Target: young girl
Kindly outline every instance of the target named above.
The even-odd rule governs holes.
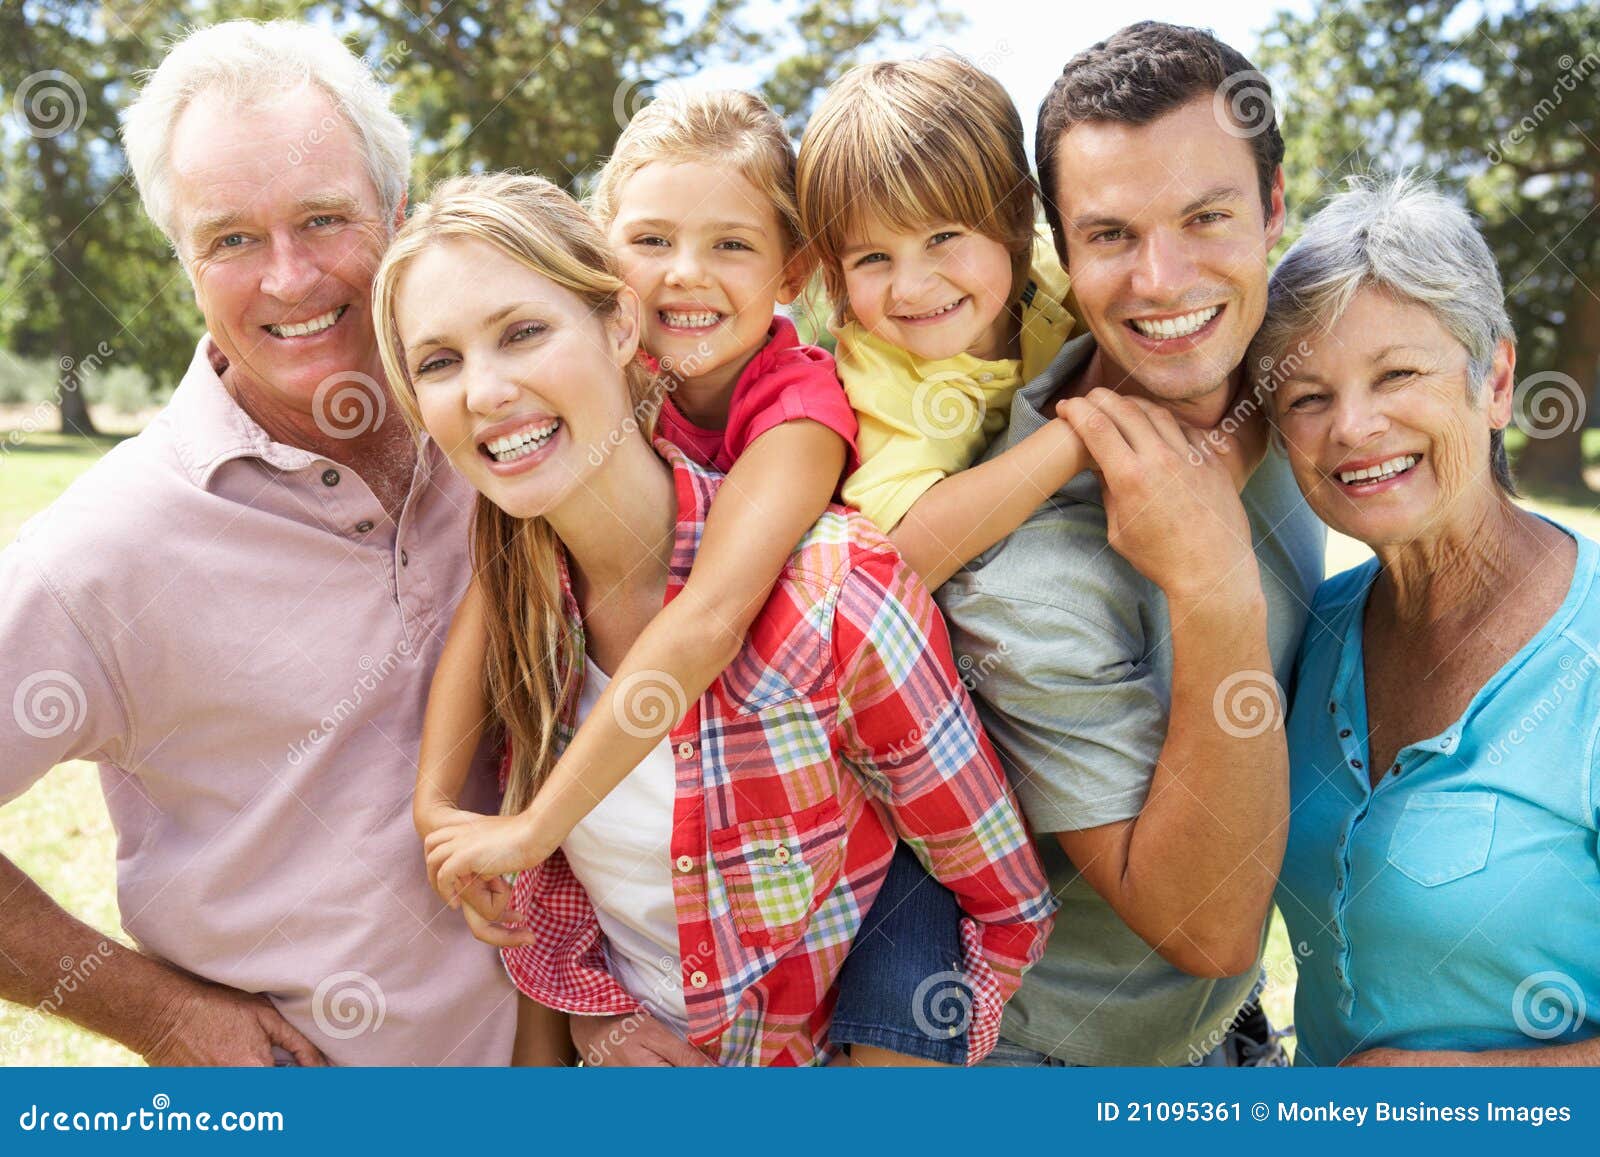
[[[682,592],[658,614],[623,660],[592,713],[566,747],[537,797],[506,796],[505,812],[529,811],[528,842],[516,850],[528,866],[548,856],[595,805],[633,770],[733,659],[793,547],[827,507],[853,454],[856,423],[826,351],[799,343],[794,325],[774,311],[795,298],[809,277],[794,201],[794,152],[781,121],[759,98],[737,91],[654,101],[630,122],[598,179],[592,207],[609,236],[626,282],[641,300],[641,343],[660,370],[665,396],[642,402],[632,424],[648,431],[654,417],[662,434],[699,463],[727,473],[728,479],[706,523],[704,546]],[[422,837],[461,817],[453,805],[492,711],[485,692],[499,699],[507,688],[481,685],[485,634],[481,593],[475,586],[461,603],[433,683],[424,728],[414,813]],[[537,736],[511,731],[511,781],[527,784],[527,762],[552,739],[549,719]],[[496,446],[497,460],[508,464],[540,450],[538,431]],[[435,881],[456,907],[457,881]]]
[[[988,444],[1006,425],[1016,389],[1046,368],[1075,326],[1065,304],[1067,281],[1048,238],[1035,229],[1035,196],[1019,115],[1000,83],[955,54],[857,67],[831,88],[806,129],[798,156],[797,195],[803,224],[834,304],[839,374],[860,423],[858,443],[862,464],[846,481],[842,497],[879,524],[932,589],[1015,529],[1043,502],[1089,464],[1080,441],[1065,422],[1057,419],[1011,450],[973,468]]]
[[[740,92],[720,92],[651,104],[629,124],[598,180],[592,206],[611,243],[624,279],[641,301],[641,342],[666,380],[657,431],[699,463],[728,473],[705,525],[703,545],[683,589],[651,622],[622,660],[536,795],[508,789],[502,811],[525,818],[514,825],[473,821],[454,804],[492,710],[508,693],[493,677],[485,690],[480,674],[490,630],[478,585],[463,599],[433,683],[425,723],[414,812],[425,842],[449,825],[462,855],[498,857],[520,869],[542,862],[648,755],[734,658],[794,546],[825,509],[853,452],[854,419],[826,352],[799,343],[792,322],[773,315],[776,305],[793,301],[809,276],[794,198],[794,152],[779,118],[755,96]],[[930,1047],[916,1030],[910,998],[920,974],[876,1017],[840,1027],[857,1063],[903,1063],[913,1058],[887,1046]],[[454,908],[464,901],[480,916],[494,915],[506,892],[493,878],[468,884],[432,873],[435,885]],[[520,753],[546,749],[555,739],[548,704],[538,734],[524,733],[531,723],[508,725],[512,786],[531,782]],[[952,901],[941,927],[922,941],[937,973],[959,949],[958,914]],[[537,452],[538,440],[507,438],[506,463]]]
[[[504,816],[444,825],[426,840],[430,869],[446,879],[526,868],[489,918],[517,914],[525,928],[492,927],[469,907],[475,933],[499,945],[520,992],[518,1060],[557,1062],[570,1056],[565,1015],[659,1019],[717,1064],[818,1064],[836,1052],[829,1025],[840,970],[900,840],[957,896],[963,916],[959,946],[940,968],[959,968],[972,988],[971,1059],[979,1059],[997,1040],[1001,1006],[1042,951],[1055,906],[926,590],[865,518],[835,506],[798,542],[727,671],[548,859],[524,859],[525,802],[547,786],[564,739],[593,719],[607,687],[664,611],[683,597],[711,543],[703,528],[733,484],[631,421],[652,387],[634,356],[641,329],[639,296],[621,281],[604,237],[571,199],[540,178],[498,174],[449,181],[401,230],[375,277],[372,303],[386,371],[406,419],[424,427],[481,495],[472,548],[487,682],[514,749]],[[540,438],[535,452],[508,458],[499,448],[524,429]]]

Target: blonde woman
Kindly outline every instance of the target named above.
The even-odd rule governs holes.
[[[869,521],[832,506],[794,550],[733,661],[648,755],[547,859],[523,855],[527,814],[565,743],[650,621],[684,588],[720,478],[639,427],[651,384],[638,360],[639,296],[623,282],[601,232],[566,195],[539,178],[502,175],[450,181],[403,229],[376,276],[373,302],[386,368],[407,418],[424,428],[481,493],[473,544],[488,697],[511,746],[504,815],[445,824],[425,841],[432,874],[476,878],[494,897],[465,913],[480,937],[498,945],[525,1001],[520,1059],[558,1062],[567,1055],[565,1018],[629,1017],[660,1022],[715,1064],[820,1064],[838,1053],[828,1031],[839,971],[901,839],[963,908],[961,974],[974,995],[968,1037],[974,1062],[993,1046],[1002,1005],[1041,950],[1055,909],[1039,865],[952,661],[945,632],[925,590]],[[536,453],[498,462],[488,446],[524,427],[542,432]],[[495,877],[524,869],[509,892]],[[649,696],[645,680],[616,694]]]

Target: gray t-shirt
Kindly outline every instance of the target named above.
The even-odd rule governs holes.
[[[1259,965],[1223,981],[1190,977],[1166,961],[1126,925],[1071,865],[1052,832],[1091,828],[1136,817],[1144,802],[1166,734],[1173,660],[1165,595],[1110,547],[1098,481],[1087,472],[1071,481],[1014,533],[953,577],[938,593],[962,670],[1034,832],[1060,908],[1046,952],[1007,1009],[1001,1033],[1009,1040],[1072,1063],[1102,1065],[1182,1064],[1212,1051],[1257,980]],[[1314,590],[1322,576],[1325,529],[1304,503],[1284,458],[1273,450],[1243,490],[1268,610],[1269,642],[1276,676],[1285,693]],[[1067,344],[1047,371],[1014,396],[1008,431],[988,448],[992,458],[1050,421],[1040,412],[1087,363],[1096,346],[1087,334]]]

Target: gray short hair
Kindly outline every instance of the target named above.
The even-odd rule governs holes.
[[[410,140],[405,125],[391,109],[388,95],[367,65],[329,31],[304,22],[235,20],[194,31],[174,45],[156,69],[148,73],[142,90],[123,116],[122,139],[147,214],[178,249],[177,224],[169,170],[172,131],[180,115],[195,97],[213,88],[240,105],[312,82],[326,93],[362,143],[367,171],[378,193],[385,218],[390,220],[404,199],[409,174]]]
[[[1440,324],[1464,346],[1469,356],[1469,395],[1476,399],[1487,379],[1498,342],[1514,338],[1498,267],[1488,246],[1466,210],[1425,182],[1404,175],[1386,180],[1359,178],[1317,212],[1271,276],[1265,319],[1252,344],[1247,363],[1256,375],[1258,391],[1270,392],[1291,368],[1291,343],[1335,323],[1361,288],[1375,288],[1430,309]],[[1515,489],[1500,429],[1491,432],[1491,464],[1496,483],[1510,495]]]

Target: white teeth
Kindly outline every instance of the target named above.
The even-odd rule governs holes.
[[[1199,330],[1219,312],[1221,307],[1211,307],[1175,318],[1156,320],[1145,320],[1133,319],[1131,323],[1136,330],[1148,338],[1168,339],[1187,336]]]
[[[325,314],[306,322],[289,325],[270,325],[266,327],[273,335],[280,337],[293,337],[308,336],[325,330],[333,325],[349,306],[341,306]]]
[[[1420,459],[1415,455],[1403,455],[1383,462],[1375,466],[1353,471],[1342,471],[1337,475],[1341,483],[1349,485],[1361,482],[1386,480],[1414,467]]]
[[[559,427],[559,419],[553,419],[529,426],[486,443],[486,448],[497,461],[511,461],[531,453],[545,444]]]
[[[907,320],[927,320],[944,314],[954,310],[962,304],[964,298],[924,313],[911,315],[901,315]]]
[[[704,328],[715,324],[720,320],[722,315],[714,311],[684,312],[668,311],[662,310],[661,315],[667,325],[677,328]]]

